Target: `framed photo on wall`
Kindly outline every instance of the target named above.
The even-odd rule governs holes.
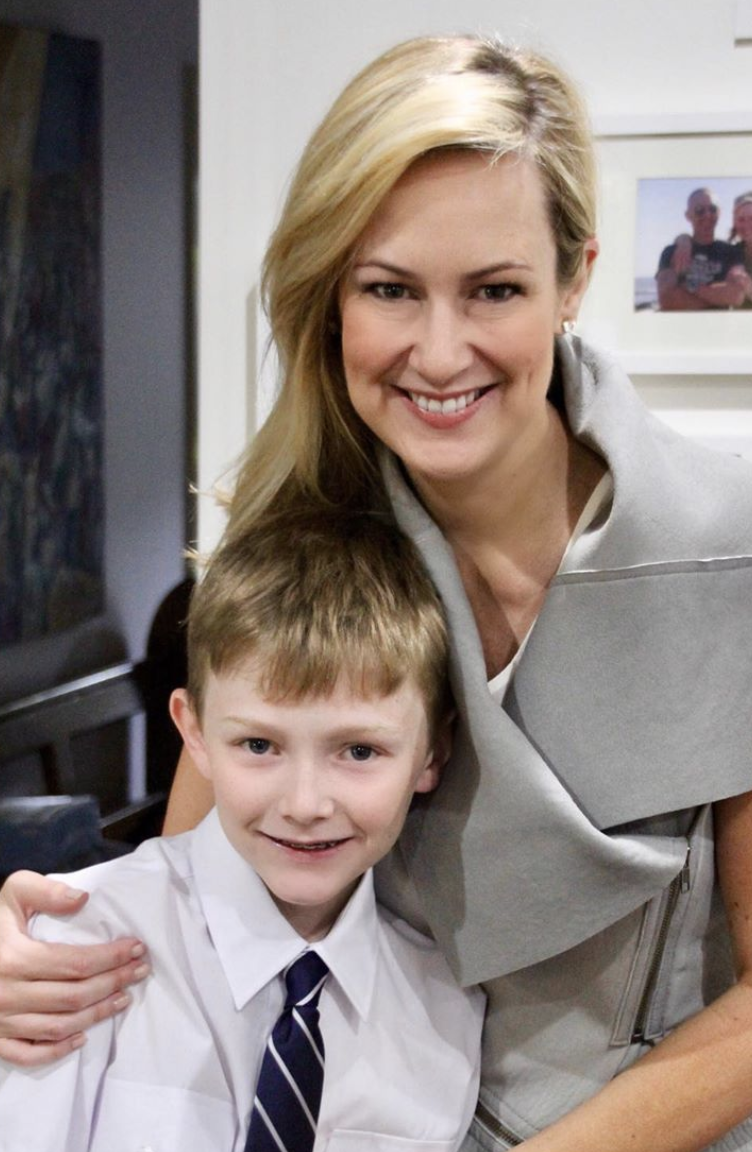
[[[745,275],[743,242],[734,231],[734,204],[752,196],[752,115],[718,116],[709,114],[702,117],[614,118],[596,124],[600,187],[600,256],[581,313],[581,330],[586,337],[616,352],[628,372],[652,374],[743,374],[752,371],[752,299],[731,307],[715,287],[728,276]],[[676,280],[686,286],[680,306],[660,305],[657,276],[661,263],[668,267],[675,258],[674,242],[683,235],[684,263]],[[714,283],[709,298],[723,302],[706,308],[700,292],[696,308],[692,303],[699,282]]]

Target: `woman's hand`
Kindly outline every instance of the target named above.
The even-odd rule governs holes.
[[[28,918],[37,911],[61,915],[73,914],[85,904],[88,894],[30,872],[19,872],[10,877],[0,892],[0,1058],[29,1068],[56,1060],[86,1042],[84,1033],[92,1024],[122,1011],[131,1000],[124,988],[142,979],[149,971],[143,943],[131,937],[104,944],[84,947],[31,941],[26,930]]]

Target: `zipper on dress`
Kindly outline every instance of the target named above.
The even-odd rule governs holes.
[[[523,1143],[522,1139],[501,1123],[496,1117],[480,1100],[476,1107],[475,1119],[490,1135],[496,1139],[504,1141],[507,1147],[517,1147]]]
[[[666,946],[671,923],[680,895],[690,891],[690,866],[691,846],[688,846],[686,857],[681,870],[669,886],[666,904],[656,938],[643,990],[636,1015],[631,1041],[637,1043],[644,1041],[648,1016]]]

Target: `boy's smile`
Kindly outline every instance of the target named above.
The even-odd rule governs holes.
[[[300,934],[311,940],[327,933],[363,874],[389,851],[400,833],[413,793],[430,791],[438,781],[439,759],[430,746],[425,704],[418,688],[409,680],[387,697],[357,695],[342,681],[330,696],[278,701],[268,700],[259,690],[255,662],[251,659],[229,674],[208,674],[199,725],[185,691],[175,693],[170,707],[200,771],[212,781],[218,813],[227,838],[260,875],[281,911]]]

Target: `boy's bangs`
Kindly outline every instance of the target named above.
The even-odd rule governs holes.
[[[346,685],[354,696],[383,698],[394,692],[410,676],[409,665],[392,650],[371,649],[364,651],[360,645],[334,644],[319,645],[312,643],[303,646],[280,643],[272,645],[261,645],[256,654],[260,675],[259,687],[266,699],[298,701],[310,697],[329,697],[338,686]]]

